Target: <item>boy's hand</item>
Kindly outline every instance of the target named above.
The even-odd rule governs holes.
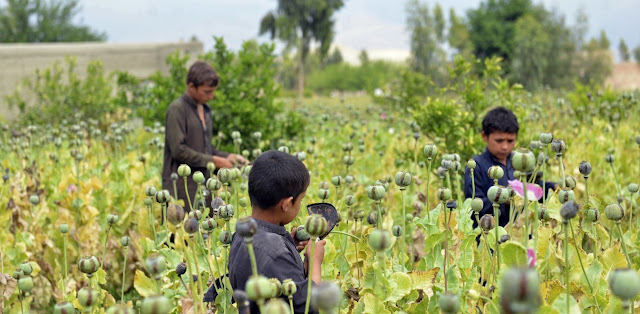
[[[326,243],[326,240],[320,240],[316,242],[314,241],[308,241],[305,252],[305,256],[308,260],[309,256],[308,255],[310,250],[310,246],[315,244],[314,251],[314,264],[319,266],[322,262],[324,257],[324,247]]]
[[[294,226],[292,229],[291,234],[292,239],[293,237],[294,243],[298,252],[302,252],[306,246],[309,241],[308,240],[304,241],[302,241],[298,240],[296,236],[297,230],[298,229]]]

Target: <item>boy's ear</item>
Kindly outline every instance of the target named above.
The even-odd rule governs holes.
[[[281,199],[278,205],[278,209],[282,209],[281,210],[286,212],[289,208],[293,206],[293,197],[290,197]]]

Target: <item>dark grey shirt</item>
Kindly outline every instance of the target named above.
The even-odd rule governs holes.
[[[287,279],[291,279],[297,284],[297,291],[293,298],[294,313],[304,313],[307,291],[308,279],[304,272],[304,264],[289,232],[283,227],[256,219],[258,230],[254,236],[253,245],[258,273],[269,278],[277,278],[281,282]],[[245,283],[252,274],[251,264],[249,254],[243,238],[234,234],[231,245],[229,256],[229,278],[233,289],[245,290]],[[204,302],[213,302],[215,290],[211,287],[205,296]],[[259,313],[258,305],[251,301],[250,309],[252,313]],[[281,296],[284,300],[288,302],[288,298]],[[310,313],[318,313],[313,311],[310,307]]]

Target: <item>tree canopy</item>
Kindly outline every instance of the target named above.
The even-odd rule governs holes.
[[[27,42],[68,42],[91,41],[104,41],[107,37],[105,33],[92,30],[87,26],[75,24],[73,20],[79,11],[78,0],[7,0],[6,6],[0,8],[0,42],[10,43]]]

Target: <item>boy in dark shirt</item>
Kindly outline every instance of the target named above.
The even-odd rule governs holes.
[[[309,278],[316,284],[321,283],[321,266],[324,255],[324,240],[313,243],[301,242],[296,239],[295,232],[289,233],[284,226],[292,221],[298,214],[310,180],[309,173],[303,163],[293,156],[282,152],[272,150],[263,153],[255,160],[249,175],[248,190],[252,208],[252,217],[256,220],[258,228],[253,238],[253,245],[258,273],[269,278],[277,278],[280,282],[291,278],[297,286],[297,291],[293,297],[294,313],[304,313]],[[229,279],[234,290],[245,290],[246,282],[252,274],[251,264],[247,247],[242,238],[234,234],[229,255]],[[310,272],[310,277],[306,276],[306,266],[299,254],[308,245],[315,245],[313,268]],[[214,292],[211,287],[204,299],[208,302],[212,302]],[[251,313],[259,313],[258,305],[251,301],[250,307]]]
[[[520,180],[514,176],[514,169],[511,164],[511,160],[512,152],[515,146],[519,128],[518,120],[514,113],[510,110],[503,107],[496,107],[488,112],[483,119],[482,124],[482,139],[486,143],[486,147],[483,153],[473,158],[476,163],[476,167],[474,171],[475,197],[483,200],[484,204],[483,208],[479,215],[481,217],[485,214],[494,215],[492,204],[488,199],[486,194],[489,188],[494,185],[493,179],[488,176],[488,169],[492,166],[500,166],[504,171],[504,176],[498,180],[498,184],[504,186],[509,186],[508,181],[513,180]],[[500,204],[498,224],[503,227],[509,223],[509,218],[510,214],[509,203]],[[464,184],[465,197],[472,198],[472,183],[469,169],[465,169],[465,186]],[[554,183],[547,182],[544,190],[546,194],[548,188],[554,189]],[[471,214],[474,229],[477,225],[474,214]]]

